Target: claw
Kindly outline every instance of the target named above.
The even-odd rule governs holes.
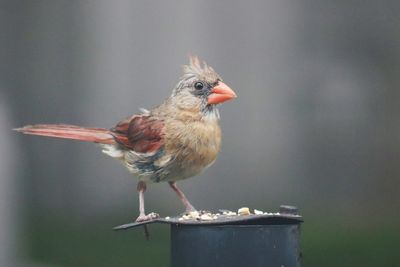
[[[153,212],[151,213],[150,213],[146,215],[142,214],[143,215],[139,215],[139,216],[136,220],[136,222],[143,222],[148,221],[159,218],[160,217],[159,214]]]

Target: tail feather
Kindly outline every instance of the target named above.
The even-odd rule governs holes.
[[[21,132],[25,134],[37,135],[44,136],[77,140],[105,144],[115,144],[114,139],[109,130],[101,128],[93,128],[81,127],[72,125],[60,124],[38,124],[36,125],[29,125],[19,128],[13,129],[16,131]]]

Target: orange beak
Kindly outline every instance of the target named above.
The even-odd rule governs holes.
[[[208,104],[219,104],[237,97],[234,91],[228,86],[224,83],[220,81],[219,81],[217,85],[211,90],[211,94],[208,97]]]

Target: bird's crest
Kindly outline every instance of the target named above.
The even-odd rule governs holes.
[[[189,63],[188,65],[184,65],[183,67],[184,77],[187,78],[196,77],[200,79],[204,79],[211,82],[215,82],[216,80],[220,79],[220,76],[215,72],[213,68],[207,65],[206,62],[202,61],[196,56],[190,56]]]

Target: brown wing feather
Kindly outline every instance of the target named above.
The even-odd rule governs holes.
[[[165,130],[164,123],[161,119],[153,117],[149,115],[135,115],[132,117],[122,121],[115,126],[111,131],[116,141],[121,145],[128,149],[134,150],[135,152],[142,153],[149,153],[154,152],[160,149],[163,145],[163,138]]]

